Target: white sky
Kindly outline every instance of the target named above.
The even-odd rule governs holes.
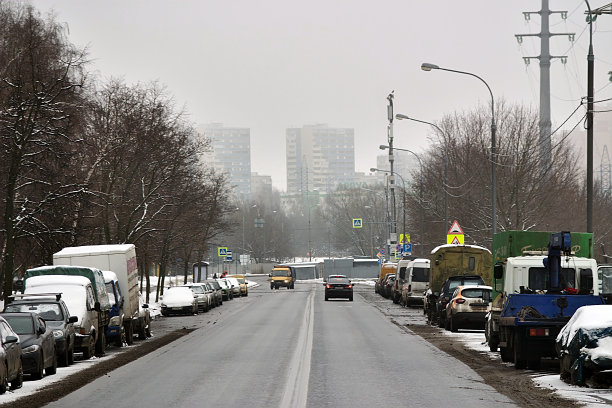
[[[217,122],[251,129],[252,171],[272,176],[275,187],[286,189],[285,128],[318,123],[355,129],[356,171],[366,171],[375,166],[380,144],[386,143],[386,95],[395,89],[395,112],[434,122],[455,111],[467,111],[491,101],[486,87],[475,78],[441,71],[425,72],[420,69],[421,62],[430,62],[446,68],[471,72],[487,81],[496,99],[538,107],[539,103],[539,69],[537,59],[526,67],[521,56],[539,56],[539,38],[526,38],[520,47],[513,34],[540,32],[540,18],[536,14],[527,23],[521,12],[540,10],[540,0],[450,0],[428,1],[400,0],[299,0],[192,0],[172,1],[150,0],[32,0],[33,4],[43,12],[54,9],[58,20],[68,24],[72,43],[89,47],[92,67],[103,78],[122,77],[129,83],[157,80],[166,85],[179,107],[184,106],[195,124]],[[573,47],[566,36],[551,37],[551,55],[569,55],[566,66],[554,59],[551,74],[553,129],[575,109],[586,90],[588,30],[584,15],[584,0],[550,0],[550,9],[570,12],[565,23],[557,13],[551,16],[551,32],[576,32]],[[607,73],[612,70],[612,15],[602,15],[594,23],[595,99],[612,98],[612,84]],[[395,121],[395,147],[424,151],[430,129],[426,125]],[[596,166],[604,144],[612,151],[612,134],[596,135],[595,146]],[[611,0],[590,0],[592,9],[609,4]]]

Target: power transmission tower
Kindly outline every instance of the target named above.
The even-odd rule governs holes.
[[[611,192],[612,182],[612,168],[610,163],[610,159],[607,148],[607,145],[604,145],[600,166],[601,191],[603,195],[610,195],[612,191]]]
[[[541,10],[536,12],[523,12],[525,18],[528,22],[533,14],[539,14],[541,17],[541,32],[537,34],[516,34],[517,41],[521,44],[524,36],[535,36],[540,37],[540,55],[523,57],[524,61],[528,65],[531,59],[539,59],[540,71],[540,110],[539,133],[539,141],[541,161],[541,171],[545,175],[551,164],[551,122],[550,99],[550,68],[551,60],[555,58],[560,58],[562,63],[566,63],[567,56],[551,56],[549,44],[551,36],[567,35],[572,43],[576,33],[551,33],[549,29],[549,15],[556,13],[561,14],[562,19],[567,19],[567,11],[550,11],[548,0],[542,0]]]

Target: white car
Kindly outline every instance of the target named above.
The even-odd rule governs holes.
[[[198,314],[198,308],[197,297],[189,287],[179,286],[166,289],[161,302],[161,312],[163,316],[168,316],[172,314]]]
[[[229,283],[232,288],[232,292],[234,297],[241,297],[240,284],[238,280],[238,279],[231,277],[226,277],[222,279],[224,279]]]

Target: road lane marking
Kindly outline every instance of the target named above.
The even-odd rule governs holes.
[[[313,302],[315,291],[311,288],[307,301],[301,326],[299,332],[297,343],[289,365],[289,371],[282,398],[279,407],[283,408],[296,407],[305,407],[307,401],[311,362],[313,341],[314,311]]]

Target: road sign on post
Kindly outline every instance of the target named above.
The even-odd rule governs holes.
[[[233,259],[233,254],[231,250],[227,250],[226,253],[226,261],[232,261]]]
[[[352,219],[353,227],[354,228],[362,228],[363,222],[362,218],[354,218],[356,219]]]
[[[465,245],[464,244],[464,233],[456,220],[455,219],[452,225],[447,234],[447,244]]]
[[[227,256],[227,247],[218,247],[218,255],[219,257],[223,257]]]

